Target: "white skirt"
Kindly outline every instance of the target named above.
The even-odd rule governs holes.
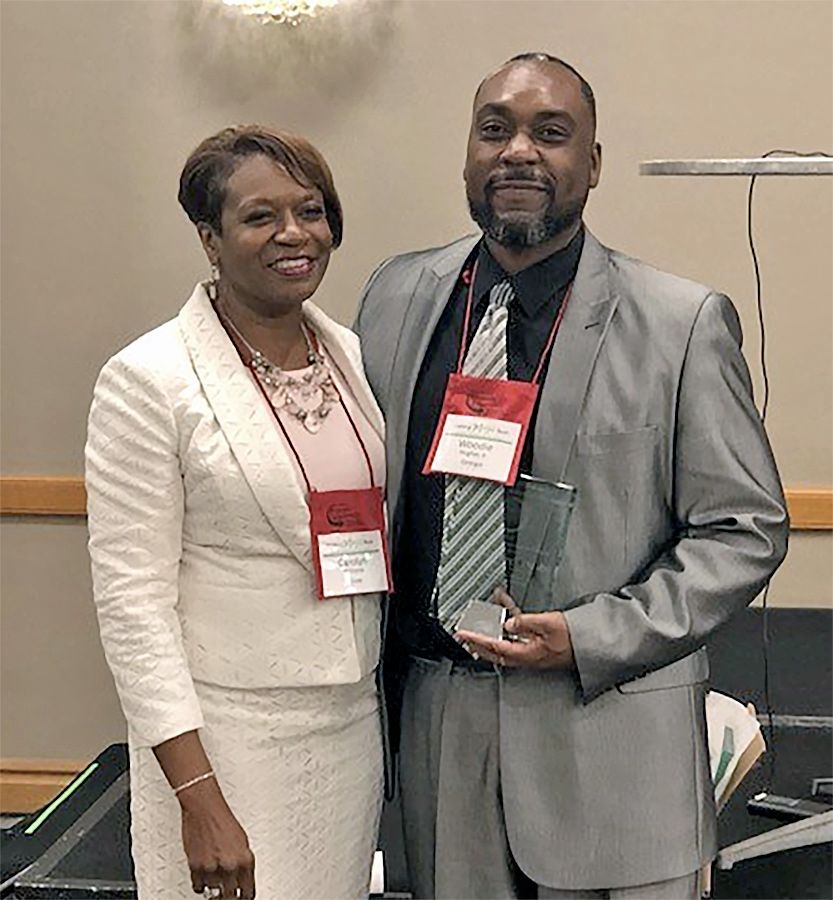
[[[200,735],[227,802],[246,832],[255,858],[255,881],[258,900],[331,900],[368,897],[372,858],[376,846],[382,795],[382,747],[375,680],[372,674],[356,684],[316,687],[245,690],[195,683],[206,723]],[[132,851],[140,900],[195,900],[182,844],[180,808],[150,748],[130,748]]]

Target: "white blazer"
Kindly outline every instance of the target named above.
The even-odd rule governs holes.
[[[192,679],[238,688],[291,687],[354,683],[373,671],[378,661],[380,612],[378,596],[317,601],[312,572],[308,505],[270,411],[216,316],[202,285],[198,285],[177,317],[139,338],[107,362],[96,383],[89,421],[86,460],[89,538],[94,590],[102,641],[135,745],[151,746],[204,724]],[[383,437],[383,420],[364,375],[357,337],[307,301],[303,313],[340,368],[371,427]]]

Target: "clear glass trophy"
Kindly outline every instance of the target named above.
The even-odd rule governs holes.
[[[457,624],[457,629],[476,632],[496,638],[502,636],[506,610],[488,597],[496,587],[506,588],[515,604],[524,612],[540,612],[560,608],[554,588],[560,565],[564,556],[569,525],[576,498],[576,489],[569,484],[549,481],[522,474],[514,486],[505,488],[506,581],[500,585],[473,585],[473,593],[478,594],[465,608]]]
[[[576,498],[576,488],[563,482],[550,482],[532,476],[521,474],[514,486],[506,489],[506,530],[508,590],[516,605],[526,612],[539,612],[560,608],[554,589],[559,569],[564,556],[569,526]]]

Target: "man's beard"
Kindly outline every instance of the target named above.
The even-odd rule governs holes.
[[[566,207],[559,208],[554,191],[546,208],[538,214],[519,211],[496,213],[491,201],[490,192],[487,188],[483,202],[475,201],[467,190],[467,197],[470,213],[473,219],[485,234],[501,246],[518,250],[536,247],[546,243],[557,236],[569,230],[580,220],[586,199],[572,203]]]

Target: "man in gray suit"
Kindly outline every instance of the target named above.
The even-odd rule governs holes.
[[[698,871],[715,854],[715,818],[705,730],[706,638],[759,593],[786,553],[788,521],[776,467],[751,394],[737,314],[727,297],[604,247],[583,227],[582,211],[602,169],[592,89],[571,66],[544,54],[523,54],[485,79],[476,93],[464,175],[469,207],[483,234],[388,260],[376,270],[365,289],[357,322],[369,381],[386,415],[395,594],[391,601],[386,688],[394,694],[393,665],[403,660],[399,754],[406,855],[412,888],[418,897],[533,897],[696,898]],[[440,415],[447,379],[463,358],[462,374],[528,382],[542,369],[541,388],[521,457],[521,472],[576,486],[577,498],[563,563],[540,611],[518,613],[506,625],[514,641],[455,633],[453,580],[474,583],[487,565],[494,532],[502,549],[504,520],[481,524],[504,489],[487,481],[475,500],[460,475],[422,474]],[[498,367],[488,374],[477,354],[492,353],[498,334]]]

